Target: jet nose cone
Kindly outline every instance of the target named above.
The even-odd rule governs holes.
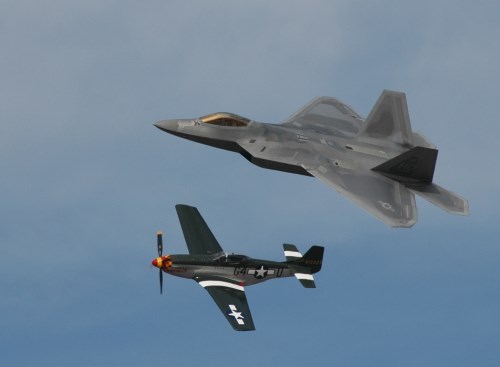
[[[167,132],[176,131],[177,131],[178,125],[178,120],[164,120],[154,123],[154,127],[155,126],[160,129]]]

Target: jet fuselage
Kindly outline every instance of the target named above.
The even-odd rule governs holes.
[[[309,160],[313,163],[322,156],[330,157],[329,164],[350,169],[367,169],[376,166],[397,155],[401,152],[398,146],[390,147],[382,147],[373,142],[360,142],[353,133],[339,131],[338,135],[311,130],[305,131],[294,127],[250,121],[247,126],[221,126],[205,123],[198,119],[169,120],[161,121],[154,125],[160,129],[171,134],[196,142],[218,148],[239,153],[252,163],[263,168],[310,176],[312,176],[303,166],[304,159]],[[354,126],[351,131],[357,131]]]

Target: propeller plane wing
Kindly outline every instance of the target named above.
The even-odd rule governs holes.
[[[255,328],[249,306],[246,297],[244,287],[229,279],[222,277],[206,277],[201,276],[194,278],[201,286],[207,290],[224,315],[233,328],[238,331],[248,331],[255,330]]]
[[[186,242],[190,254],[195,255],[208,255],[222,252],[222,249],[208,226],[199,212],[197,208],[185,205],[176,205],[176,209]]]

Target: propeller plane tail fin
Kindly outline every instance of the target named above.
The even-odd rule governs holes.
[[[319,272],[321,269],[324,251],[324,247],[318,246],[313,246],[302,256],[295,245],[289,244],[283,244],[286,262],[296,277],[303,286],[307,288],[316,288],[315,284],[313,274]]]

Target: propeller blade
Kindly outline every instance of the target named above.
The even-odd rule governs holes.
[[[159,276],[160,284],[160,294],[162,294],[163,284],[163,273],[161,268],[160,270]]]
[[[159,231],[157,233],[157,242],[158,256],[160,257],[162,256],[163,248],[162,233],[163,232]]]

